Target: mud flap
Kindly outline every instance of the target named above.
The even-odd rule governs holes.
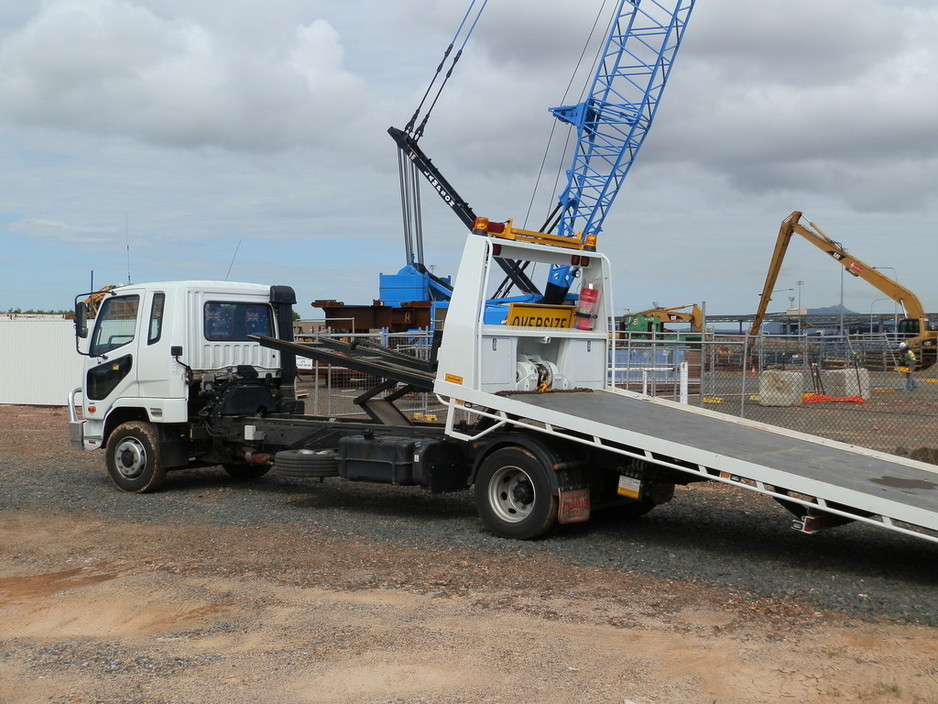
[[[579,523],[588,521],[590,517],[590,493],[588,488],[574,488],[572,489],[559,489],[558,494],[558,515],[557,519],[559,524]]]

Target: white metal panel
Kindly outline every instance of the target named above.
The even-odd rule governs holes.
[[[279,352],[259,345],[253,342],[227,342],[206,340],[204,336],[202,310],[207,302],[255,302],[260,305],[269,305],[270,287],[261,285],[224,282],[186,282],[186,317],[189,329],[182,359],[195,371],[223,369],[232,366],[245,365],[272,370],[279,369]]]
[[[608,336],[613,308],[608,260],[598,252],[575,252],[555,247],[474,236],[467,237],[445,323],[442,343],[438,355],[439,378],[436,391],[449,395],[453,392],[444,389],[447,384],[491,392],[515,388],[514,372],[523,355],[557,365],[560,375],[568,383],[557,386],[576,385],[599,389],[605,385]],[[503,259],[536,262],[540,265],[571,266],[571,256],[589,257],[590,263],[580,269],[579,285],[591,284],[604,293],[600,296],[598,315],[591,330],[544,328],[484,324],[486,292],[493,290],[503,277],[502,270],[493,265],[496,246]]]
[[[471,235],[466,238],[461,263],[456,275],[453,294],[443,326],[443,339],[438,354],[440,376],[454,383],[477,389],[481,385],[480,374],[482,336],[476,333],[482,322],[487,277],[485,269],[490,261],[490,239]]]
[[[0,319],[0,346],[3,362],[0,366],[0,403],[26,405],[65,405],[69,391],[81,384],[82,360],[75,350],[74,325],[72,321],[60,318],[47,318],[9,317]]]
[[[275,371],[279,370],[278,353],[271,349],[262,347],[254,342],[226,342],[222,343],[208,342],[203,342],[199,350],[198,365],[199,370],[213,370],[242,365],[252,366]]]

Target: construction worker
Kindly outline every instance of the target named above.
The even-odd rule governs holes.
[[[904,369],[904,373],[906,377],[905,386],[905,391],[911,391],[918,387],[918,384],[913,377],[917,360],[915,352],[904,342],[899,345],[900,353],[900,361]]]

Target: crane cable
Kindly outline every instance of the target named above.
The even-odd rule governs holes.
[[[562,104],[565,104],[593,39],[609,0],[603,0],[571,75],[563,95]],[[541,179],[544,172],[558,122],[553,121],[538,173],[525,216],[524,223],[525,229],[529,220]],[[550,233],[555,229],[562,215],[561,206],[559,199],[538,231],[545,233]],[[512,283],[507,277],[496,290],[494,297],[498,298],[508,296]],[[554,181],[554,189],[556,193],[563,170],[562,162],[558,166]],[[589,78],[580,88],[579,103],[582,101],[589,84]],[[604,45],[599,42],[593,64],[597,64]],[[572,133],[568,131],[563,152],[567,153]],[[521,271],[526,271],[530,262],[524,262],[521,266]],[[611,16],[607,26],[607,34],[612,21]]]
[[[488,0],[483,0],[476,14],[472,17],[473,8],[479,0],[472,0],[442,58],[419,104],[404,130],[416,142],[422,135],[430,114],[435,105],[486,5]],[[405,254],[408,265],[423,269],[424,263],[422,213],[419,185],[419,176],[414,162],[406,158],[403,152],[398,151],[398,166],[405,246]],[[414,131],[414,126],[458,39],[469,22],[469,28],[463,40],[418,129]]]
[[[588,36],[584,43],[579,57],[563,95],[562,104],[566,104],[575,79],[580,70],[589,47],[592,42],[601,19],[610,0],[604,0],[597,13]],[[526,228],[529,219],[544,171],[558,123],[555,119],[552,125],[524,220]],[[559,201],[552,209],[539,231],[549,233],[553,231],[562,215],[559,211],[561,207]],[[590,84],[592,77],[588,77],[580,88],[579,102],[583,101],[584,96]],[[562,161],[556,171],[554,181],[554,193],[557,189],[563,172]],[[604,46],[602,42],[598,43],[593,65],[597,65]],[[565,155],[568,150],[573,130],[568,130],[563,152]],[[608,36],[614,16],[610,15],[605,34]]]
[[[464,49],[489,0],[483,0],[468,29],[431,103],[418,128],[415,131],[414,126],[423,107],[437,79],[440,75],[453,48],[458,38],[470,17],[477,0],[471,0],[468,8],[442,58],[419,104],[410,120],[405,127],[404,132],[412,135],[415,141],[419,140],[423,133],[428,120]]]

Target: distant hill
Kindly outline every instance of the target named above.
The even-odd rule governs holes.
[[[856,313],[839,304],[835,304],[837,305],[818,308],[812,308],[807,310],[807,315],[839,315],[842,313],[845,315],[859,315]]]

